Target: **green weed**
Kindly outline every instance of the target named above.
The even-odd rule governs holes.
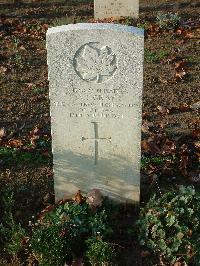
[[[34,151],[27,151],[19,150],[15,148],[10,148],[0,147],[0,159],[2,163],[2,164],[7,166],[11,164],[24,164],[22,163],[39,164],[44,163],[48,161],[48,158],[42,154],[43,153],[38,150]]]
[[[177,13],[173,14],[174,13],[165,13],[159,12],[156,18],[159,26],[161,28],[169,30],[175,29],[179,26],[180,22],[180,18]]]
[[[141,161],[141,169],[143,170],[147,169],[145,168],[149,166],[148,165],[152,164],[158,166],[163,166],[166,161],[167,160],[175,159],[170,157],[155,156],[151,156],[145,157],[147,156],[142,156]]]
[[[7,190],[3,192],[3,194],[2,199],[4,212],[2,221],[0,225],[0,238],[4,247],[4,252],[9,254],[13,256],[17,256],[17,255],[23,248],[22,242],[26,234],[25,230],[23,229],[21,225],[15,222],[13,217],[12,210],[14,204],[13,193],[12,191],[8,190]]]
[[[52,211],[46,214],[44,218],[38,222],[38,226],[34,230],[31,242],[31,247],[40,265],[49,266],[64,265],[65,262],[84,255],[87,250],[88,239],[91,238],[99,238],[97,237],[106,238],[111,233],[111,229],[107,222],[107,215],[105,210],[97,210],[97,212],[92,211],[87,203],[79,204],[72,201],[58,207]],[[91,243],[90,242],[87,257],[92,260],[98,254],[99,258],[97,259],[104,261],[109,261],[111,256],[111,250],[108,244],[102,241],[101,243],[95,243],[98,247]],[[102,250],[97,249],[92,258],[91,249],[96,249],[101,246],[105,248]],[[97,265],[103,265],[102,263]]]
[[[73,15],[72,16],[59,18],[54,20],[53,19],[52,26],[53,27],[64,25],[79,23],[84,22],[84,20],[80,17]]]
[[[200,231],[200,195],[196,193],[193,187],[185,187],[181,186],[178,191],[172,191],[168,192],[159,198],[154,195],[147,204],[145,208],[141,209],[140,217],[136,224],[137,228],[138,237],[141,245],[157,257],[157,259],[165,265],[171,265],[178,261],[183,262],[187,264],[192,262],[196,265],[200,265],[200,241],[199,237]]]
[[[150,62],[158,63],[159,62],[165,58],[169,55],[169,52],[164,50],[160,50],[153,52],[155,51],[150,51],[149,49],[145,48],[144,51],[144,60],[149,63]]]

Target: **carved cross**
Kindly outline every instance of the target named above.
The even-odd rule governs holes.
[[[95,144],[95,153],[94,164],[97,165],[98,161],[98,157],[99,153],[98,149],[99,141],[104,140],[111,142],[111,137],[109,138],[100,138],[98,132],[98,123],[96,122],[92,122],[90,123],[94,124],[94,134],[95,132],[94,138],[87,138],[83,136],[82,137],[82,141],[89,140],[94,140]]]

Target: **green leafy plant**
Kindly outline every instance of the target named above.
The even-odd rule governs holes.
[[[161,28],[169,30],[174,29],[178,27],[180,23],[180,17],[176,14],[178,13],[173,14],[175,13],[165,13],[159,12],[156,18],[159,26]]]
[[[144,58],[146,62],[159,62],[169,55],[169,52],[164,50],[160,50],[153,52],[155,51],[150,51],[149,49],[145,48],[144,51]]]
[[[150,25],[146,22],[142,23],[137,23],[137,27],[140,28],[145,29],[143,30],[147,30],[149,26]]]
[[[71,16],[70,16],[58,18],[54,20],[53,19],[52,26],[58,26],[72,24],[78,23],[85,22],[83,18],[78,16],[73,15]]]
[[[4,213],[2,221],[0,225],[0,234],[5,253],[7,253],[14,256],[18,254],[23,248],[23,241],[26,235],[25,231],[20,224],[16,223],[14,220],[12,212],[12,208],[14,203],[13,194],[10,190],[6,190],[3,194],[2,201],[3,199],[4,209]]]
[[[200,262],[200,237],[199,239],[200,231],[200,195],[196,193],[193,187],[185,187],[181,186],[178,191],[174,191],[166,193],[160,198],[152,197],[146,207],[141,210],[139,219],[136,224],[139,232],[139,238],[140,244],[146,248],[151,252],[155,254],[156,257],[160,257],[165,265],[179,261],[187,263],[193,261],[198,266]]]
[[[107,242],[102,240],[102,238],[98,237],[94,237],[92,238],[87,240],[88,248],[88,249],[86,253],[86,257],[87,257],[90,264],[94,266],[105,266],[110,265],[108,266],[115,265],[117,264],[115,262],[116,258],[116,254],[115,250],[113,246]]]
[[[26,151],[15,148],[10,148],[0,147],[0,160],[2,160],[3,164],[6,165],[14,164],[31,163],[38,164],[46,162],[48,159],[48,157],[44,156],[42,152],[38,149],[31,152],[32,151]],[[37,145],[38,148],[48,147],[48,145],[40,140]]]
[[[82,257],[87,249],[87,244],[86,242],[88,238],[100,236],[104,238],[111,233],[111,229],[107,222],[107,215],[104,209],[93,211],[86,202],[80,204],[72,201],[58,206],[54,209],[46,214],[38,221],[38,225],[34,228],[33,235],[31,239],[31,247],[39,263],[44,266],[57,265],[63,265],[67,261],[72,261],[73,258]]]
[[[25,59],[20,52],[16,52],[12,57],[11,59],[13,64],[16,68],[18,70],[23,70],[25,66]]]

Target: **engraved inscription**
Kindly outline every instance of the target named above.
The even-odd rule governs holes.
[[[113,76],[117,69],[117,60],[116,56],[112,51],[110,47],[106,46],[101,46],[101,44],[97,42],[98,43],[90,42],[92,43],[87,43],[80,47],[75,54],[73,62],[74,68],[79,77],[84,80],[88,82],[93,82],[102,83],[109,80]]]
[[[100,138],[98,132],[98,123],[96,122],[92,122],[90,123],[94,124],[94,131],[95,135],[94,138],[87,138],[83,136],[82,137],[82,141],[89,140],[94,140],[95,144],[95,153],[94,164],[97,165],[98,161],[98,157],[99,153],[98,148],[99,143],[97,143],[101,140],[105,140],[111,142],[111,137],[107,138]]]

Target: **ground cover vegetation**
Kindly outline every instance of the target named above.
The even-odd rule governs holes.
[[[67,1],[63,4],[45,5],[30,5],[2,6],[0,26],[1,51],[0,82],[1,86],[0,101],[0,252],[0,265],[61,265],[65,264],[80,265],[84,263],[90,265],[199,265],[199,186],[200,182],[199,169],[200,146],[199,139],[200,134],[199,123],[199,73],[200,51],[199,40],[200,34],[199,7],[198,2],[176,1],[155,1],[141,0],[140,19],[122,18],[117,21],[112,18],[98,22],[119,23],[145,28],[144,81],[142,139],[141,182],[141,211],[133,209],[129,206],[115,206],[105,198],[94,207],[88,202],[87,195],[76,194],[75,198],[54,204],[50,122],[45,42],[45,34],[48,27],[64,24],[82,22],[95,22],[93,18],[93,1]]]

